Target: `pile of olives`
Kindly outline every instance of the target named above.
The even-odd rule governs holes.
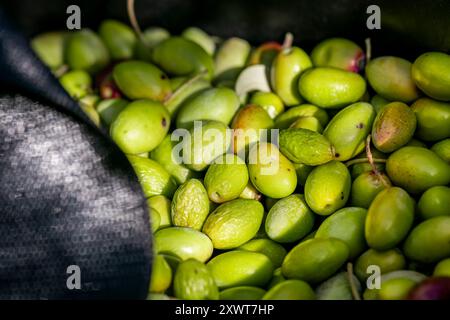
[[[95,124],[108,129],[113,140],[127,156],[137,175],[148,203],[154,246],[154,258],[148,299],[437,299],[450,297],[450,55],[438,52],[423,53],[412,63],[400,57],[386,56],[367,59],[364,50],[354,42],[341,38],[325,39],[309,53],[294,45],[290,34],[283,43],[267,42],[255,48],[241,38],[220,39],[192,26],[176,37],[163,28],[152,27],[139,34],[121,21],[102,21],[97,34],[90,30],[45,33],[32,39],[32,47]],[[173,136],[180,130],[190,138],[181,151],[181,163],[174,155],[179,142]],[[207,136],[210,131],[221,133],[217,140]],[[270,139],[262,139],[268,131]]]

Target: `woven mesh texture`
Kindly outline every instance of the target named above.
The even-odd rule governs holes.
[[[121,298],[144,298],[147,292],[150,269],[150,231],[145,201],[136,178],[125,157],[111,143],[89,127],[60,112],[22,96],[0,96],[0,298],[9,299]],[[81,271],[81,290],[67,290],[66,281],[69,276],[66,272],[68,265],[78,265]]]

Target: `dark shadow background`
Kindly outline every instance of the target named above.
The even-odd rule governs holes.
[[[136,13],[141,26],[163,26],[175,34],[192,25],[203,28],[209,33],[224,37],[239,36],[248,39],[255,44],[270,40],[281,40],[284,34],[289,31],[293,33],[297,43],[308,50],[315,42],[331,36],[344,36],[355,40],[362,44],[364,39],[369,36],[373,39],[373,55],[396,54],[412,59],[425,50],[450,51],[450,0],[316,0],[312,1],[298,0],[136,0]],[[3,1],[5,6],[26,33],[32,35],[47,30],[65,28],[66,17],[65,10],[69,4],[78,4],[82,12],[82,26],[96,29],[103,18],[115,18],[128,22],[125,0],[83,0],[79,1],[69,0],[54,1],[44,0],[20,0],[18,1]],[[366,28],[366,8],[372,4],[380,5],[382,18],[382,29],[371,31]]]

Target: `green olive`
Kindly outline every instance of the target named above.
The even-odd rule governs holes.
[[[170,115],[164,106],[156,101],[146,100],[137,100],[127,105],[123,111],[116,118],[111,125],[110,130],[110,134],[112,138],[123,151],[128,154],[137,154],[151,151],[159,145],[166,135],[170,126]]]
[[[368,266],[376,266],[380,268],[380,273],[383,274],[393,271],[405,269],[406,262],[404,257],[399,249],[392,249],[384,251],[378,251],[371,248],[366,251],[361,255],[357,258],[355,265],[355,272],[358,277],[361,281],[365,281],[371,275],[368,271]]]
[[[426,98],[421,98],[414,103],[411,107],[417,118],[417,127],[416,136],[420,139],[426,141],[436,141],[450,137],[450,103],[441,102]]]
[[[419,214],[424,220],[432,218],[437,216],[441,216],[445,215],[450,216],[450,188],[446,186],[436,186],[430,188],[423,193],[419,200],[418,205],[418,210]]]
[[[130,99],[148,99],[160,101],[164,101],[171,93],[170,83],[168,77],[157,67],[149,63],[138,61],[127,61],[119,64],[114,67],[113,74],[114,81],[122,92]]]
[[[429,96],[435,99],[445,101],[450,101],[450,56],[447,54],[439,52],[427,52],[418,57],[412,65],[412,77],[419,88]]]
[[[415,100],[419,97],[419,92],[411,76],[411,68],[412,64],[408,61],[401,58],[390,56],[383,57],[379,57],[372,60],[366,65],[366,75],[370,84],[377,94],[378,94],[384,98],[392,101],[411,102]]]
[[[206,72],[209,79],[212,78],[213,74],[214,64],[212,58],[201,46],[194,42],[181,37],[171,37],[159,43],[153,50],[153,61],[168,73],[179,76],[190,75]]]
[[[68,38],[65,50],[65,59],[72,70],[84,70],[92,74],[102,70],[109,62],[109,56],[108,51],[101,39],[92,31],[88,29],[82,29],[84,30],[77,31],[71,34]]]
[[[306,100],[315,105],[324,108],[341,108],[345,106],[358,101],[364,94],[366,90],[366,84],[364,79],[358,74],[351,72],[333,68],[321,67],[319,68],[315,68],[305,71],[301,76],[298,84],[300,93]]]
[[[407,192],[400,188],[396,187],[391,187],[379,192],[369,207],[365,224],[365,235],[367,242],[371,248],[378,250],[385,250],[393,248],[405,238],[413,224],[414,214],[414,202]]]
[[[137,37],[131,28],[127,25],[119,21],[113,20],[104,20],[101,24],[99,30],[99,34],[105,45],[108,49],[112,59],[115,60],[128,59],[132,58],[134,53],[135,47],[137,41]]]

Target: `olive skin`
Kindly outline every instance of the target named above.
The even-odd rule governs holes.
[[[278,199],[288,196],[294,192],[297,184],[297,177],[295,169],[293,165],[278,149],[274,144],[262,142],[254,145],[249,152],[249,162],[248,167],[250,180],[257,190],[269,197]]]
[[[424,221],[415,227],[408,236],[404,244],[404,254],[410,259],[425,263],[434,263],[440,261],[440,260],[450,256],[450,216],[439,216]]]
[[[214,64],[211,56],[200,46],[196,43],[187,39],[179,37],[171,37],[159,43],[153,50],[153,61],[168,73],[178,76],[187,76],[205,72],[208,79],[211,79],[213,75]]]
[[[393,184],[403,188],[407,191],[413,194],[418,194],[434,186],[447,185],[450,181],[450,165],[448,164],[433,152],[427,149],[420,147],[404,147],[391,154],[386,163],[386,171]]]
[[[450,138],[448,138],[439,142],[438,142],[432,146],[430,150],[431,150],[434,152],[445,161],[450,164]]]
[[[109,54],[107,49],[101,39],[92,31],[88,29],[83,29],[72,34],[68,37],[65,50],[65,59],[71,70],[84,70],[91,74],[94,74],[103,69],[109,62]]]
[[[318,283],[326,279],[336,272],[345,262],[348,258],[349,250],[347,246],[343,241],[336,239],[318,239],[314,238],[302,242],[292,249],[287,255],[282,265],[282,274],[289,279],[296,279],[305,281],[309,283]]]
[[[126,106],[124,110],[118,115],[111,125],[110,130],[110,134],[112,138],[123,151],[128,154],[138,154],[150,151],[157,147],[167,134],[170,126],[170,115],[164,106],[156,101],[148,100],[136,100]]]
[[[138,61],[125,61],[115,66],[113,72],[113,77],[115,82],[121,91],[130,99],[149,99],[159,101],[161,102],[168,98],[171,93],[170,81],[169,80],[165,73],[155,66],[149,63]]]
[[[351,191],[351,203],[353,206],[360,207],[368,209],[373,200],[379,192],[380,192],[391,185],[389,178],[383,173],[376,174],[372,171],[368,171],[361,174],[353,181]]]
[[[113,60],[129,59],[133,57],[137,41],[137,37],[131,27],[119,21],[113,20],[104,20],[101,24],[99,30],[99,34],[108,50]]]
[[[372,265],[377,265],[380,269],[380,273],[383,274],[393,271],[405,269],[406,263],[405,258],[400,250],[396,248],[384,251],[378,251],[370,248],[358,257],[355,263],[355,272],[358,277],[361,281],[365,281],[371,274],[367,272],[367,268]]]
[[[365,235],[368,245],[372,248],[378,250],[386,250],[394,248],[397,244],[405,238],[413,223],[414,215],[414,202],[407,192],[400,188],[396,187],[391,187],[382,191],[378,194],[370,205],[365,223]]]
[[[426,98],[421,98],[415,102],[411,107],[417,118],[417,127],[416,136],[423,141],[436,141],[450,137],[450,103],[441,102]]]
[[[321,42],[312,50],[311,57],[314,66],[319,67],[332,67],[354,72],[358,72],[364,68],[365,56],[364,52],[356,43],[344,38],[330,38]]]
[[[272,63],[271,76],[271,83],[274,90],[287,106],[292,106],[301,103],[302,99],[298,91],[297,83],[300,75],[302,73],[306,70],[312,67],[312,63],[308,55],[301,49],[297,47],[293,47],[281,51],[276,57]]]
[[[437,186],[430,188],[423,193],[418,202],[418,211],[421,218],[425,220],[437,216],[445,215],[450,216],[450,188],[446,186]]]
[[[379,57],[372,60],[366,65],[366,75],[371,86],[378,94],[388,100],[395,101],[399,101],[407,103],[416,100],[419,96],[419,92],[411,76],[411,63],[404,59],[391,56],[387,56],[383,57]]]
[[[398,149],[408,143],[414,134],[417,122],[415,114],[406,104],[399,102],[393,102],[384,106],[382,110],[377,115],[373,124],[372,133],[373,143],[378,150],[382,152],[389,153]]]
[[[366,247],[366,242],[364,236],[364,227],[367,211],[366,209],[355,207],[348,207],[339,210],[335,213],[325,219],[319,227],[314,238],[334,238],[339,239],[345,242],[349,249],[349,258],[352,259],[358,256]]]
[[[366,137],[370,132],[376,114],[374,108],[368,103],[360,102],[351,105],[338,112],[330,121],[324,131],[323,134],[330,142],[334,147],[335,151],[334,155],[336,160],[342,161],[346,161],[354,157],[364,150]]]
[[[450,56],[444,53],[438,52],[427,52],[418,57],[412,65],[412,76],[417,86],[427,95],[435,99],[443,101],[450,101]]]
[[[342,163],[338,161],[332,161],[328,163],[317,167],[308,175],[305,186],[305,199],[309,207],[316,213],[320,215],[330,215],[345,205],[350,194],[351,182],[350,174],[346,166]]]
[[[319,107],[332,109],[335,108],[341,108],[345,106],[358,101],[364,94],[366,90],[366,82],[361,76],[355,73],[338,69],[321,67],[323,68],[315,68],[305,71],[301,76],[298,85],[301,96],[311,103]]]

